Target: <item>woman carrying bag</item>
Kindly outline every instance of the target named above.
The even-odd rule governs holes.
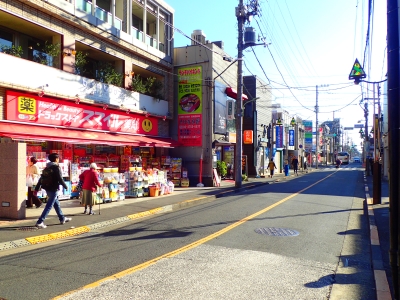
[[[83,183],[82,188],[82,195],[81,202],[85,207],[84,214],[88,213],[87,212],[87,208],[89,205],[89,215],[95,215],[92,208],[96,203],[97,196],[96,194],[97,186],[102,187],[98,179],[97,167],[96,163],[91,163],[90,169],[83,172],[79,177],[80,181],[84,182]]]
[[[35,157],[31,157],[28,162],[28,166],[26,168],[26,184],[28,188],[28,197],[26,203],[26,207],[29,208],[33,208],[33,204],[35,204],[36,208],[39,208],[42,204],[42,203],[37,196],[33,193],[35,185],[37,184],[39,177],[39,170],[37,166],[36,167],[37,160]]]

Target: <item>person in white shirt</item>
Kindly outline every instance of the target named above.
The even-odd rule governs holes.
[[[33,208],[33,204],[35,204],[36,208],[39,208],[42,204],[42,203],[37,196],[33,194],[35,184],[37,183],[39,176],[39,170],[37,166],[36,167],[37,160],[35,157],[31,157],[28,162],[28,166],[26,168],[27,183],[28,191],[28,198],[26,202],[26,207],[29,208]]]

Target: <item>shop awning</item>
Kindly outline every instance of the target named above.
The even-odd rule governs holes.
[[[225,91],[226,94],[230,97],[234,99],[237,99],[237,92],[234,88],[228,87],[227,87]],[[247,95],[243,94],[242,95],[242,99],[244,100],[248,100],[248,99]]]
[[[33,125],[4,122],[0,122],[0,136],[4,136],[19,140],[38,140],[64,142],[78,144],[105,144],[117,146],[144,146],[167,147],[175,147],[179,145],[177,142],[167,138],[153,138],[142,136],[137,136],[106,132],[85,130],[77,130],[57,127]]]

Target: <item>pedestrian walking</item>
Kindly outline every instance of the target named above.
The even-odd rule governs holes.
[[[65,217],[61,209],[60,203],[58,199],[58,195],[59,185],[63,186],[66,191],[68,188],[62,177],[62,173],[59,164],[59,155],[56,153],[52,153],[48,156],[49,162],[47,164],[45,169],[43,169],[42,174],[35,188],[34,194],[36,197],[38,192],[40,188],[45,190],[47,194],[47,202],[45,207],[43,211],[36,224],[36,227],[41,228],[46,228],[47,226],[43,223],[46,218],[53,207],[53,205],[61,224],[71,221],[71,218]]]
[[[304,162],[304,170],[307,174],[308,173],[307,164],[307,159],[305,159]]]
[[[89,205],[89,215],[94,215],[93,207],[96,203],[97,196],[96,194],[97,186],[102,187],[98,179],[97,167],[96,163],[91,163],[90,169],[83,172],[78,178],[83,182],[82,189],[82,193],[81,204],[85,206],[83,214],[86,214]]]
[[[292,160],[292,164],[294,172],[294,175],[295,173],[298,177],[298,166],[299,162],[297,158],[298,157],[294,157]]]
[[[270,171],[270,178],[272,178],[274,174],[274,169],[278,169],[277,168],[273,160],[273,158],[270,158],[270,160],[268,166],[268,167]]]
[[[28,195],[26,205],[27,208],[33,208],[33,204],[35,204],[36,208],[39,208],[42,204],[42,203],[36,195],[34,195],[34,188],[38,181],[40,176],[38,167],[36,166],[37,160],[35,157],[30,157],[29,162],[28,160],[28,165],[26,168],[26,182],[28,190]]]

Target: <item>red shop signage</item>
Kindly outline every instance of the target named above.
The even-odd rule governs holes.
[[[105,108],[83,104],[70,103],[64,100],[60,100],[12,91],[6,90],[6,120],[35,124],[41,124],[63,126],[73,128],[80,128],[101,130],[115,132],[123,132],[137,134],[158,135],[157,118],[132,113],[128,114],[124,112],[113,111]]]

